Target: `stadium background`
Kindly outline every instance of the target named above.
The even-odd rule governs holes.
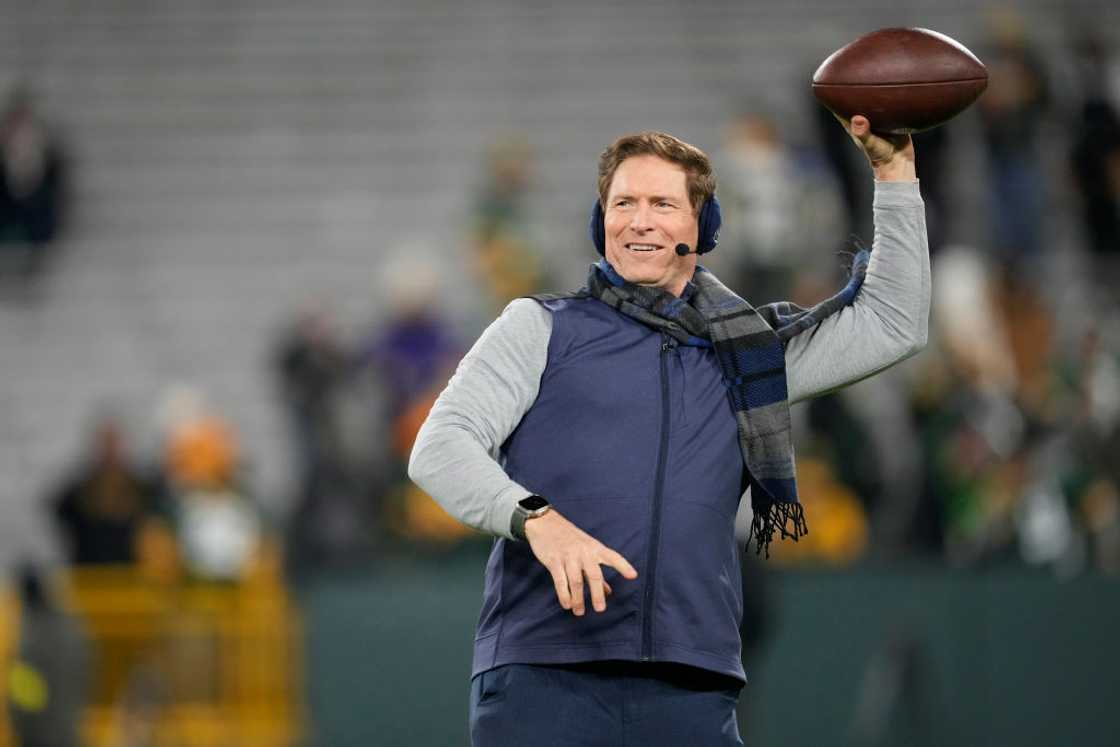
[[[998,11],[976,2],[735,3],[722,0],[546,4],[486,1],[476,3],[106,2],[0,2],[0,85],[25,85],[67,156],[66,218],[53,242],[29,248],[6,236],[0,320],[0,560],[6,570],[29,560],[49,570],[87,634],[97,711],[84,728],[100,744],[122,744],[128,658],[155,639],[197,644],[187,668],[222,670],[230,643],[288,663],[237,663],[243,682],[279,678],[258,711],[239,706],[223,684],[163,684],[146,714],[156,744],[461,744],[465,737],[468,654],[486,542],[453,531],[401,481],[410,425],[429,388],[416,392],[390,370],[407,345],[384,335],[414,302],[436,313],[426,344],[444,354],[424,371],[434,380],[512,296],[539,286],[577,286],[592,256],[584,231],[598,151],[623,131],[665,129],[708,150],[727,189],[734,185],[735,137],[754,138],[799,167],[796,175],[761,168],[813,213],[793,218],[808,279],[783,279],[801,294],[821,288],[849,229],[869,238],[868,175],[852,200],[861,218],[847,225],[840,178],[831,171],[806,81],[825,54],[870,29],[894,25],[928,26],[961,40],[985,59],[997,29],[1019,29],[1044,70],[1049,100],[1022,113],[1024,175],[1045,195],[1028,229],[1037,247],[1006,246],[992,208],[992,146],[975,109],[953,123],[938,158],[947,197],[938,214],[934,285],[957,291],[934,299],[967,303],[1010,267],[1003,295],[1054,343],[1027,360],[1074,381],[1066,397],[1044,393],[1042,437],[1035,441],[1025,365],[1010,324],[1005,345],[966,345],[992,329],[948,313],[928,350],[891,375],[863,384],[802,426],[802,478],[830,497],[825,544],[777,558],[766,584],[742,725],[747,744],[1110,744],[1120,724],[1108,697],[1117,691],[1117,490],[1109,465],[1077,465],[1079,487],[1046,490],[1022,473],[1061,471],[1083,444],[1076,414],[1097,403],[1096,450],[1115,443],[1116,342],[1116,246],[1093,246],[1083,226],[1084,189],[1071,168],[1089,92],[1117,106],[1117,8],[1106,3],[1023,3]],[[131,462],[169,475],[183,450],[218,448],[258,519],[253,568],[201,589],[173,509],[152,509],[171,544],[137,554],[141,581],[84,568],[71,577],[52,502],[63,479],[89,450],[92,423],[108,415],[122,428]],[[929,360],[954,356],[978,370],[988,419],[960,439],[962,473],[936,473],[953,495],[927,488],[928,413],[969,407],[968,401],[928,399]],[[331,388],[330,458],[296,402],[308,384],[290,355],[310,327],[336,340],[348,369]],[[747,235],[733,219],[711,264],[721,272],[783,280],[781,265],[741,267]],[[22,692],[17,645],[19,604],[3,605],[5,693]],[[828,443],[847,435],[879,459],[852,475]],[[1101,91],[1087,85],[1085,36],[1103,45]],[[1119,161],[1107,138],[1091,139],[1105,160]],[[145,612],[98,618],[116,603]],[[185,585],[207,598],[163,597]],[[222,423],[192,442],[198,423]],[[188,633],[170,621],[196,615]],[[21,252],[44,254],[30,271]],[[932,492],[934,507],[906,501]],[[251,726],[271,717],[284,728]]]

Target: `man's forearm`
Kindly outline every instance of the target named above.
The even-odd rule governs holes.
[[[904,181],[876,181],[874,204],[875,232],[872,256],[865,281],[854,303],[790,340],[786,352],[787,378],[790,403],[823,394],[867,377],[892,365],[922,348],[926,341],[930,295],[930,272],[923,203],[916,183]]]
[[[469,526],[489,534],[511,537],[509,525],[516,502],[530,494],[529,490],[512,481],[482,446],[470,427],[463,427],[458,415],[446,410],[428,419],[418,435],[409,462],[409,477],[453,516]]]
[[[515,300],[485,332],[466,355],[445,390],[440,395],[417,436],[409,462],[409,477],[452,515],[472,527],[491,534],[510,537],[510,523],[515,503],[533,492],[511,480],[498,463],[499,450],[536,398],[540,379],[545,367],[551,326],[551,314],[533,300]]]

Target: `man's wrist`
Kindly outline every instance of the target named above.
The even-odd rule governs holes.
[[[901,158],[896,156],[890,160],[879,164],[871,163],[875,178],[879,181],[913,181],[917,179],[915,163],[911,160]]]
[[[517,502],[511,517],[510,532],[513,537],[521,541],[526,541],[525,526],[527,521],[544,515],[551,509],[551,505],[544,497],[537,495],[531,495]]]

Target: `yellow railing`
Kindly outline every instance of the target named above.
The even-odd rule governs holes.
[[[125,742],[125,734],[152,733],[155,744],[188,747],[288,747],[303,731],[301,629],[296,612],[283,586],[275,579],[257,578],[238,585],[226,585],[159,582],[126,568],[72,570],[60,577],[58,586],[64,604],[82,624],[89,639],[91,665],[89,698],[83,719],[84,737],[90,747],[107,747]],[[0,657],[6,682],[18,638],[18,604],[0,601]],[[0,745],[14,744],[4,715],[0,715]]]

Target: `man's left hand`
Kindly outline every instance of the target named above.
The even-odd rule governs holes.
[[[854,115],[850,121],[838,116],[836,117],[868,159],[877,180],[886,181],[912,181],[916,179],[915,154],[912,140],[909,135],[879,135],[872,133],[870,121],[864,115]]]

